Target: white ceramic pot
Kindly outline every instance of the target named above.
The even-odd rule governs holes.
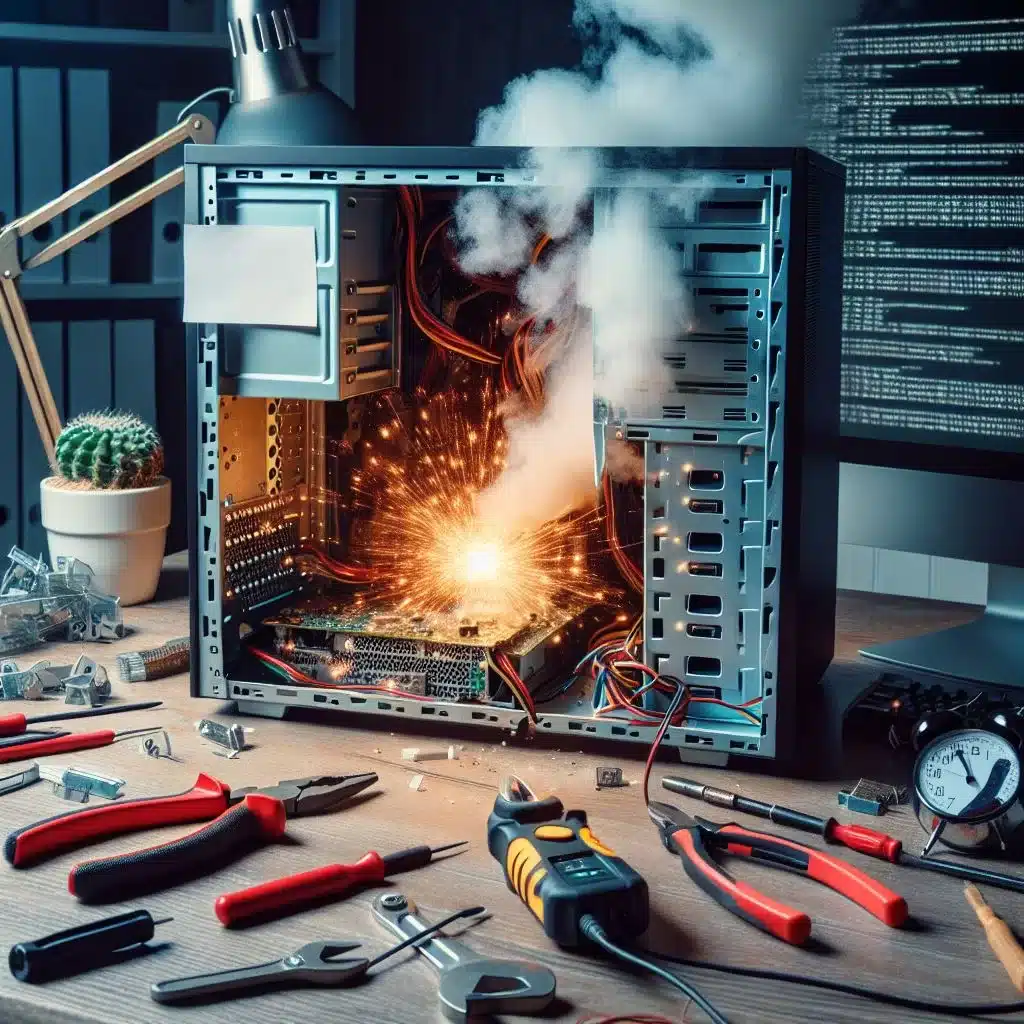
[[[41,520],[47,533],[51,565],[60,556],[78,558],[93,569],[96,590],[120,598],[122,606],[141,604],[152,599],[156,590],[163,561],[167,528],[171,517],[171,489],[169,480],[161,476],[151,487],[119,490],[79,489],[52,476],[41,481]]]

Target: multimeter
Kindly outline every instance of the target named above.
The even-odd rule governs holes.
[[[560,800],[552,796],[539,800],[521,779],[514,776],[505,778],[487,825],[489,851],[502,867],[508,888],[515,892],[542,925],[546,934],[562,947],[577,947],[583,942],[578,923],[589,914],[604,928],[611,939],[627,940],[643,934],[649,923],[649,895],[646,881],[590,831],[586,811],[576,810],[565,811]]]

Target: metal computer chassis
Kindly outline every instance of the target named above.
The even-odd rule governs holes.
[[[644,520],[644,652],[650,665],[730,704],[760,699],[760,728],[710,704],[663,740],[688,759],[722,763],[730,754],[797,762],[814,723],[800,719],[834,652],[837,460],[844,176],[841,167],[805,149],[607,150],[607,178],[595,194],[595,230],[600,230],[602,197],[637,168],[656,167],[684,183],[698,176],[710,197],[671,229],[694,299],[696,331],[681,338],[672,354],[679,394],[654,418],[638,419],[627,409],[597,409],[598,451],[609,437],[642,445],[647,471]],[[316,534],[315,502],[303,503],[324,474],[310,441],[322,427],[321,402],[351,399],[400,382],[402,317],[389,289],[383,304],[392,345],[364,359],[341,313],[361,308],[357,281],[379,279],[384,271],[388,189],[401,184],[452,188],[555,185],[524,169],[526,153],[509,149],[256,148],[190,146],[186,151],[186,218],[189,223],[309,224],[316,228],[321,318],[316,332],[189,324],[191,462],[189,488],[193,696],[237,700],[240,712],[281,718],[290,707],[328,707],[352,713],[436,719],[510,730],[522,725],[524,713],[512,704],[417,702],[261,682],[232,673],[248,614],[266,615],[295,597],[300,579],[284,571],[258,581],[261,591],[246,604],[225,583],[223,510],[233,499],[224,489],[221,405],[245,397],[262,399],[254,414],[275,425],[285,412],[303,421],[289,433],[293,450],[283,464],[266,436],[261,451],[237,453],[264,469],[263,493],[279,501],[286,476],[304,517],[302,528]],[[593,716],[574,702],[541,712],[537,731],[647,745],[652,730]]]

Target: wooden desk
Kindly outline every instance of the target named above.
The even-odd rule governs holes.
[[[246,1021],[250,1024],[320,1021],[330,1024],[422,1024],[439,1021],[434,970],[414,956],[400,958],[359,989],[328,991],[297,990],[195,1009],[162,1008],[148,998],[152,981],[274,959],[313,939],[362,936],[369,951],[382,951],[391,940],[369,917],[370,893],[242,932],[221,928],[211,909],[218,894],[323,863],[354,860],[370,849],[386,852],[408,845],[470,839],[469,853],[392,880],[393,889],[409,893],[433,919],[462,905],[486,904],[494,918],[472,928],[466,940],[483,954],[538,959],[556,972],[563,1005],[547,1019],[568,1022],[594,1012],[660,1012],[678,1021],[705,1019],[667,986],[590,958],[555,950],[511,892],[485,849],[484,824],[500,774],[516,769],[542,791],[558,792],[567,805],[587,807],[597,832],[650,880],[653,920],[649,946],[679,955],[795,971],[919,997],[948,1000],[1013,1001],[1015,993],[990,951],[956,881],[851,855],[852,860],[907,896],[917,924],[913,930],[892,931],[827,889],[776,870],[738,864],[735,874],[812,913],[816,950],[791,948],[750,928],[715,905],[686,878],[679,864],[661,846],[643,810],[640,788],[595,792],[593,771],[598,764],[621,764],[628,778],[641,779],[642,762],[563,750],[515,749],[491,738],[467,743],[460,761],[433,763],[422,793],[408,789],[414,769],[399,762],[401,748],[424,740],[325,718],[314,723],[248,719],[253,747],[234,760],[218,759],[198,741],[192,723],[219,712],[216,703],[190,700],[184,677],[127,686],[116,683],[115,653],[155,644],[187,630],[184,599],[171,597],[124,615],[135,634],[118,645],[87,648],[111,672],[117,699],[161,698],[166,705],[157,711],[105,718],[104,724],[123,729],[158,723],[166,727],[184,764],[146,758],[132,741],[55,760],[94,766],[129,780],[128,796],[172,793],[189,788],[201,769],[236,786],[266,784],[319,771],[376,770],[382,795],[348,811],[289,824],[293,843],[263,850],[212,877],[126,905],[100,909],[81,906],[65,891],[68,868],[83,856],[68,854],[26,871],[0,866],[0,948],[138,905],[175,920],[157,930],[164,947],[125,964],[40,988],[17,983],[5,971],[0,982],[0,1020],[10,1023]],[[684,970],[684,974],[734,1022],[906,1022],[947,1020],[797,986],[750,981],[712,972]],[[848,664],[860,643],[967,620],[975,610],[847,593],[841,600],[839,655]],[[837,781],[807,783],[691,767],[686,774],[823,814],[835,813]],[[6,831],[69,808],[41,784],[0,798],[0,823]],[[88,849],[86,856],[107,855],[188,831],[183,827],[114,840]],[[922,835],[906,808],[883,819],[883,826],[917,847]],[[1024,921],[1024,898],[991,889],[990,901],[1011,923]],[[69,645],[44,654],[60,662],[82,651]],[[673,770],[668,761],[655,769],[651,790],[660,793],[659,778]],[[54,705],[35,703],[1,708],[40,713]]]

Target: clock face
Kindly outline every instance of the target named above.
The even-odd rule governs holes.
[[[972,820],[990,818],[1007,806],[1016,796],[1020,783],[1021,766],[1017,752],[1005,738],[991,732],[970,729],[957,731],[939,738],[923,750],[918,760],[916,784],[919,796],[924,804],[943,817]]]

